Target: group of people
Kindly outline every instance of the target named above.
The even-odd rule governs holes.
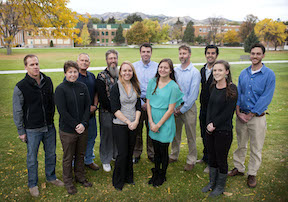
[[[76,194],[77,190],[73,182],[73,168],[75,181],[86,187],[91,187],[92,183],[85,178],[85,166],[93,170],[98,170],[99,166],[94,162],[94,147],[97,130],[95,112],[99,107],[100,141],[99,155],[103,166],[103,171],[111,172],[111,161],[115,160],[112,182],[115,189],[121,191],[125,184],[134,184],[133,173],[133,165],[140,161],[143,148],[142,130],[145,122],[147,134],[147,158],[156,165],[152,169],[152,176],[147,183],[156,187],[160,186],[165,182],[168,165],[178,160],[180,149],[182,129],[184,123],[189,151],[184,170],[189,171],[193,169],[196,163],[206,162],[207,166],[204,171],[209,173],[209,184],[203,188],[202,192],[212,191],[209,196],[218,196],[224,192],[227,176],[244,175],[245,167],[244,165],[248,142],[250,138],[250,159],[248,167],[248,178],[247,183],[249,187],[256,187],[256,175],[261,163],[261,151],[263,147],[266,128],[266,110],[272,99],[275,87],[275,74],[261,62],[265,55],[265,47],[261,44],[256,44],[251,48],[250,55],[252,65],[242,71],[239,77],[238,87],[232,82],[231,71],[229,63],[222,60],[217,60],[219,50],[217,46],[209,45],[205,48],[205,55],[207,62],[199,72],[190,61],[191,55],[191,48],[185,44],[179,47],[179,59],[181,64],[175,68],[171,59],[163,59],[158,63],[151,61],[152,47],[149,43],[145,43],[140,46],[141,60],[132,64],[128,61],[123,62],[118,70],[118,52],[113,49],[106,51],[106,58],[107,68],[96,76],[87,70],[90,65],[90,59],[88,54],[82,52],[78,57],[77,62],[67,61],[64,65],[64,80],[56,89],[54,95],[52,80],[40,71],[38,57],[34,55],[27,55],[24,59],[24,64],[27,71],[26,77],[15,85],[13,96],[13,116],[18,132],[20,140],[27,143],[28,188],[32,196],[40,196],[37,184],[38,178],[38,165],[37,156],[40,143],[43,142],[45,154],[45,171],[47,181],[57,186],[65,186],[69,194]],[[59,133],[63,151],[63,182],[56,178],[55,172],[56,156],[56,132],[53,121],[55,108],[55,103],[59,114]],[[202,160],[197,160],[196,135],[197,109],[196,102],[198,95],[201,82],[200,105],[200,128],[204,147]],[[236,127],[238,147],[233,156],[235,168],[228,172],[227,156],[233,139],[232,131],[233,127],[232,120],[236,108]],[[172,143],[170,156],[168,149],[171,142]]]

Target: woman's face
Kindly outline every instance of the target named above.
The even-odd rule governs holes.
[[[68,69],[65,74],[66,80],[70,82],[74,82],[78,79],[79,73],[77,69],[73,67],[72,67],[68,68]]]
[[[224,65],[222,64],[215,64],[213,68],[213,76],[217,83],[218,82],[223,80],[224,79],[225,81],[225,76],[228,75],[229,71],[230,70],[226,70]]]
[[[171,72],[170,67],[168,63],[169,62],[162,62],[159,66],[158,68],[158,72],[160,76],[161,77],[166,78],[167,76],[168,78]]]
[[[133,76],[133,71],[131,66],[127,64],[123,64],[121,68],[120,75],[124,81],[130,81]]]

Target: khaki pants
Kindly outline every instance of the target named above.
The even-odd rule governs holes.
[[[267,127],[266,124],[266,118],[267,117],[263,116],[261,117],[254,117],[247,123],[242,123],[237,116],[236,123],[236,127],[238,147],[234,153],[233,155],[234,163],[235,167],[241,172],[245,172],[245,164],[244,166],[247,150],[248,141],[250,138],[250,157],[248,167],[248,173],[246,174],[256,176],[258,170],[261,164],[261,154],[264,143],[265,135]]]
[[[185,128],[187,139],[189,151],[186,162],[189,164],[195,164],[197,159],[196,135],[196,130],[197,112],[197,108],[195,102],[193,105],[188,111],[181,115],[175,118],[176,124],[176,135],[172,143],[171,153],[169,157],[172,159],[178,159],[180,151],[180,148],[182,131],[183,123],[185,126]]]

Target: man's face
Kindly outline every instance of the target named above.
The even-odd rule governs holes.
[[[27,65],[25,66],[25,70],[26,68],[28,75],[31,77],[35,77],[33,78],[40,76],[40,71],[39,62],[37,57],[31,57],[27,58]]]
[[[250,53],[250,59],[253,65],[257,65],[262,62],[262,60],[265,56],[265,55],[260,47],[256,47],[252,49]]]
[[[214,48],[211,48],[207,49],[205,56],[208,64],[211,65],[213,65],[214,64],[216,60],[218,55],[217,56],[216,49]]]
[[[106,60],[108,69],[109,68],[112,67],[114,68],[118,66],[118,59],[116,54],[112,53],[111,53],[107,56]]]
[[[145,64],[149,63],[152,55],[152,51],[150,47],[144,47],[144,46],[141,48],[140,55],[142,59],[143,63],[147,63]]]
[[[90,60],[88,56],[83,54],[81,54],[78,59],[77,62],[78,65],[81,70],[87,70],[90,65]]]
[[[191,52],[190,54],[188,50],[180,49],[179,52],[179,59],[182,65],[185,64],[187,64],[188,63],[191,56]]]

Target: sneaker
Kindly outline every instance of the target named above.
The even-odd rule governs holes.
[[[56,180],[48,181],[50,183],[56,186],[64,186],[64,184],[61,180],[57,179]]]
[[[103,164],[103,170],[107,172],[110,172],[111,170],[111,165],[109,164]]]
[[[29,188],[29,189],[31,196],[36,197],[40,196],[39,195],[39,193],[38,186],[33,186],[35,187]]]
[[[194,168],[194,164],[189,164],[187,163],[184,168],[185,171],[190,171]]]
[[[202,172],[207,173],[209,174],[210,170],[208,165],[204,170],[204,171]]]

